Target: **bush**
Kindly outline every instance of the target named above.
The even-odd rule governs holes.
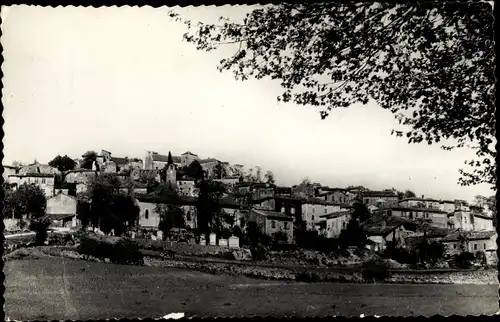
[[[454,263],[457,268],[467,269],[472,267],[473,263],[474,262],[476,258],[474,254],[470,252],[466,251],[461,253],[454,256]]]
[[[395,246],[389,243],[387,247],[384,251],[384,257],[392,259],[398,262],[399,263],[413,265],[417,264],[417,257],[414,251],[408,250],[404,248]]]
[[[53,234],[49,236],[47,240],[49,245],[54,245],[63,246],[70,245],[74,245],[74,240],[72,235],[68,233],[64,233],[60,234]]]
[[[252,259],[257,261],[261,260],[265,260],[267,257],[267,250],[264,246],[260,245],[254,245],[250,247],[250,248],[252,256]]]
[[[380,261],[370,261],[363,264],[362,275],[364,280],[371,281],[378,281],[380,282],[385,280],[391,276],[390,270],[389,266],[385,263]]]
[[[482,266],[486,266],[487,264],[487,260],[486,255],[483,251],[479,251],[475,253],[475,259],[476,263],[480,264]]]
[[[139,250],[138,244],[131,240],[123,238],[112,240],[107,240],[103,238],[86,236],[86,237],[81,238],[80,243],[77,250],[80,254],[94,257],[102,260],[109,259],[112,263],[121,264],[143,264],[143,257]]]
[[[302,271],[302,272],[296,275],[296,281],[301,282],[312,283],[316,282],[320,282],[321,280],[320,276],[317,273],[313,272]]]

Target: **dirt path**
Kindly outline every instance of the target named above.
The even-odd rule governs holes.
[[[328,316],[337,315],[357,316],[361,314],[370,315],[408,316],[415,315],[468,315],[493,314],[498,311],[498,285],[411,285],[389,284],[341,284],[323,283],[313,284],[263,281],[243,277],[217,276],[189,270],[114,265],[73,260],[51,260],[26,260],[7,262],[4,270],[6,275],[5,314],[12,319],[24,320],[81,319],[152,317],[157,318],[172,312],[183,312],[188,316],[220,316],[269,315]]]

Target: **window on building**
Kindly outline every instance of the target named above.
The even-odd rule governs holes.
[[[329,213],[327,211],[329,210],[325,207],[324,212],[325,214]]]
[[[271,226],[273,229],[276,228],[276,223],[273,219],[273,221],[271,221]]]
[[[467,224],[467,219],[464,215],[464,223]]]
[[[312,212],[315,213],[315,206],[312,207]]]
[[[345,229],[346,227],[346,222],[343,222],[342,224],[342,228]]]
[[[285,207],[281,207],[281,213],[285,213]]]
[[[486,243],[483,244],[483,249],[486,249]]]
[[[478,246],[476,242],[474,245],[474,250],[477,250]]]
[[[145,219],[148,219],[149,217],[149,211],[150,210],[146,209],[144,215],[145,213]]]
[[[312,214],[312,220],[316,219],[315,218],[314,214],[313,216]]]
[[[186,215],[186,217],[187,221],[191,221],[191,213],[189,210]]]
[[[285,222],[284,224],[284,228],[285,230],[289,229],[288,222]]]
[[[42,178],[41,181],[42,184],[45,184],[46,183],[46,179],[44,178]]]
[[[368,204],[369,203],[369,199],[365,199],[365,204]]]
[[[412,219],[413,219],[413,213],[411,210],[409,213],[409,218]]]
[[[38,183],[38,178],[35,178],[34,181],[37,185]]]
[[[290,210],[291,214],[295,214],[295,209],[293,206]]]
[[[456,249],[457,247],[457,245],[455,244],[453,244],[453,249]]]

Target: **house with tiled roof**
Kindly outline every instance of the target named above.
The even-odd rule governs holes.
[[[366,191],[360,191],[359,195],[361,199],[366,206],[375,205],[375,206],[382,205],[389,206],[396,205],[398,201],[398,197],[397,194],[391,191],[374,191],[368,190]]]
[[[9,183],[11,183],[15,189],[21,185],[26,183],[27,184],[34,184],[38,186],[44,192],[46,197],[49,198],[53,196],[55,191],[55,180],[56,174],[52,173],[28,172],[25,171],[24,173],[18,173],[13,175],[9,175]]]
[[[160,170],[164,169],[168,162],[168,155],[159,154],[158,152],[151,151],[147,151],[143,161],[143,169],[150,170]],[[172,156],[172,160],[176,167],[181,168],[182,166],[182,160],[181,156]]]
[[[447,254],[456,254],[464,251],[475,253],[480,251],[485,253],[488,264],[494,264],[498,261],[498,257],[496,256],[497,246],[496,240],[498,235],[496,231],[468,231],[456,230],[443,238],[442,241],[446,248]]]
[[[338,238],[342,230],[346,228],[347,224],[351,218],[352,214],[352,210],[343,210],[341,211],[333,212],[319,216],[319,220],[315,222],[317,230],[321,232],[324,230],[325,237],[330,238]]]
[[[345,189],[341,188],[320,187],[317,192],[316,197],[320,198],[328,202],[335,203],[347,203],[351,201],[355,196],[356,195],[351,193]]]
[[[293,243],[293,226],[294,218],[283,214],[279,212],[256,208],[252,208],[249,212],[249,216],[248,220],[251,222],[256,222],[258,226],[262,231],[264,233],[270,236],[278,232],[282,232],[286,234],[288,243]]]
[[[410,220],[419,219],[428,219],[431,224],[437,227],[446,228],[448,227],[448,214],[444,211],[438,209],[428,208],[410,207],[396,206],[390,206],[371,211],[375,214],[383,214],[396,217],[405,218]]]
[[[64,193],[59,193],[47,199],[46,213],[54,222],[56,226],[71,228],[73,228],[77,226],[79,222],[77,219],[77,198],[73,196],[70,196]]]
[[[323,215],[329,214],[335,212],[339,212],[343,210],[349,210],[350,206],[343,204],[336,204],[322,200],[322,199],[314,197],[309,198],[303,198],[301,202],[301,220],[306,223],[307,229],[312,230],[316,229],[316,221]]]
[[[375,251],[381,251],[385,249],[388,242],[395,242],[399,245],[404,246],[406,238],[411,232],[415,225],[408,220],[401,218],[390,216],[377,214],[362,223],[362,228],[371,242],[368,247]]]
[[[398,205],[402,206],[403,207],[409,207],[426,208],[441,209],[440,203],[438,199],[430,198],[425,198],[425,195],[420,198],[416,197],[408,198],[403,199],[398,201]]]
[[[199,162],[199,156],[189,151],[187,151],[182,154],[181,155],[181,167],[186,167],[190,165],[194,160],[198,160]]]

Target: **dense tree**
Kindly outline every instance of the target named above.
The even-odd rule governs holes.
[[[223,45],[234,46],[235,54],[220,61],[219,70],[232,70],[236,79],[267,78],[279,80],[284,91],[278,100],[306,106],[317,106],[323,119],[337,107],[348,107],[356,103],[367,104],[371,99],[382,107],[391,111],[403,126],[392,133],[398,136],[406,135],[409,143],[444,143],[443,150],[467,146],[476,151],[477,159],[466,162],[473,170],[461,170],[460,185],[486,183],[495,188],[496,174],[494,139],[495,133],[493,16],[491,4],[485,3],[453,2],[403,3],[323,3],[286,3],[254,9],[241,23],[222,18],[220,23],[212,24],[184,22],[190,28],[183,38],[201,50],[210,51]],[[173,19],[183,21],[179,15],[171,13]]]
[[[116,235],[121,235],[127,228],[135,224],[138,218],[139,210],[131,196],[120,191],[122,183],[116,174],[112,173],[102,173],[88,182],[87,187],[87,193],[88,197],[91,201],[90,206],[90,211],[86,211],[86,207],[82,206],[80,216],[82,221],[88,222],[93,227],[99,227],[105,233],[110,233],[113,229]],[[85,215],[89,217],[84,218]]]
[[[97,153],[94,151],[87,151],[86,153],[82,155],[82,159],[80,167],[86,169],[92,169],[93,165],[96,164],[97,157]]]
[[[215,179],[221,179],[227,177],[227,173],[228,173],[227,169],[224,164],[223,164],[220,162],[218,162],[213,168],[212,172]]]
[[[494,195],[489,197],[487,203],[489,208],[492,212],[493,218],[493,224],[496,228],[497,222],[497,215],[496,200],[496,196]]]
[[[183,209],[180,205],[181,198],[175,190],[168,186],[163,191],[161,195],[167,199],[169,203],[158,203],[155,207],[155,211],[159,214],[160,218],[159,229],[163,232],[166,237],[172,228],[185,228],[185,214]]]
[[[214,219],[220,212],[220,206],[219,202],[226,191],[224,185],[214,181],[202,179],[199,184],[199,194],[196,206],[197,208],[197,227],[200,233],[207,234],[211,232],[214,228]]]
[[[353,206],[353,210],[351,218],[347,224],[345,229],[342,230],[339,236],[339,242],[340,246],[344,247],[351,246],[356,246],[360,247],[366,245],[367,238],[362,226],[362,223],[370,217],[370,213],[367,207],[359,200],[355,200]]]
[[[147,191],[150,192],[157,188],[159,184],[157,180],[157,173],[154,171],[141,171],[139,175],[138,182],[146,185],[147,187]]]
[[[59,171],[63,172],[67,171],[72,170],[76,167],[76,162],[71,158],[66,155],[62,156],[58,155],[52,160],[48,163],[51,167],[57,168]]]
[[[5,194],[4,203],[4,208],[3,212],[5,217],[11,217],[20,218],[25,215],[32,219],[41,217],[45,215],[46,203],[46,197],[44,192],[38,185],[24,183],[15,190],[10,189],[4,190]]]
[[[271,171],[267,171],[265,175],[265,182],[269,184],[275,184],[275,182],[274,173]]]
[[[186,169],[185,174],[190,177],[193,178],[198,181],[203,179],[204,175],[204,172],[202,167],[200,163],[196,160],[195,160],[188,165]]]
[[[243,166],[239,164],[235,164],[235,165],[230,166],[230,171],[233,176],[239,176],[239,177],[243,175]]]

